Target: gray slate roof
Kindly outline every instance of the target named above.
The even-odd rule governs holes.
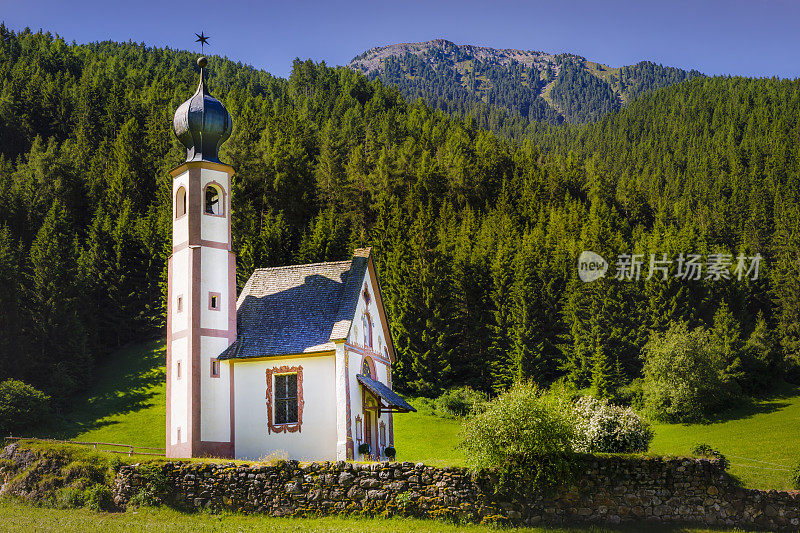
[[[336,349],[333,341],[345,339],[348,335],[360,293],[361,282],[367,269],[371,248],[357,249],[352,259],[347,261],[258,269],[253,273],[240,294],[237,304],[238,339],[220,355],[220,359],[274,356],[330,350]]]

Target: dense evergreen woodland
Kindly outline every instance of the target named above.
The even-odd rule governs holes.
[[[373,79],[380,78],[385,84],[397,86],[405,98],[411,101],[421,98],[433,107],[463,118],[470,116],[481,126],[508,138],[519,139],[527,135],[531,125],[540,122],[557,125],[563,122],[578,124],[596,121],[607,113],[619,110],[624,103],[650,91],[699,76],[699,72],[667,67],[646,61],[619,68],[611,68],[572,54],[547,55],[543,53],[488,49],[482,48],[480,54],[470,45],[460,46],[448,41],[438,40],[417,44],[423,49],[420,53],[397,52],[375,62],[371,57],[378,49],[374,49],[354,58],[349,66]],[[529,64],[505,57],[509,51],[537,58]]]
[[[235,167],[233,222],[240,287],[256,267],[347,258],[354,247],[373,245],[399,355],[393,383],[405,393],[433,395],[462,383],[494,394],[525,377],[544,385],[560,379],[610,395],[642,375],[645,346],[651,334],[704,326],[728,348],[725,374],[750,391],[765,391],[773,380],[794,375],[800,355],[800,81],[701,77],[649,93],[588,126],[539,126],[517,145],[418,101],[408,104],[397,90],[347,69],[296,61],[288,81],[218,57],[210,60],[210,86],[234,117],[234,134],[222,149],[222,159]],[[171,219],[169,169],[182,161],[185,153],[170,130],[174,109],[197,88],[193,54],[132,44],[69,45],[49,34],[10,31],[0,26],[0,328],[0,378],[18,377],[62,399],[91,384],[92,371],[117,345],[163,334]],[[581,250],[592,250],[612,261],[619,253],[761,253],[765,264],[758,280],[578,281],[576,263]]]

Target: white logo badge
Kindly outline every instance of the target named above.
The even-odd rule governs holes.
[[[591,282],[604,277],[609,265],[602,256],[590,251],[583,251],[578,258],[578,274],[580,279],[584,282]]]

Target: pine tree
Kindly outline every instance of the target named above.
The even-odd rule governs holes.
[[[511,350],[515,369],[515,379],[520,381],[531,380],[546,386],[558,376],[560,364],[560,352],[558,347],[563,333],[563,325],[558,311],[565,280],[546,263],[550,252],[546,247],[541,230],[524,236],[514,262],[515,277],[512,292],[511,330],[512,342]]]
[[[12,238],[9,228],[5,226],[0,226],[0,303],[0,323],[5,341],[0,344],[0,381],[10,376],[18,377],[26,365],[26,360],[16,357],[21,350],[24,354],[24,336],[20,335],[21,330],[24,325],[21,321],[20,306],[23,302],[22,295],[17,280],[20,270],[18,254],[18,249]]]
[[[593,355],[591,384],[592,394],[598,398],[606,398],[612,395],[615,391],[614,374],[614,370],[602,345],[598,344]]]
[[[51,208],[31,247],[30,253],[31,275],[31,298],[28,318],[34,339],[32,349],[35,356],[27,377],[31,383],[43,385],[56,396],[63,398],[77,390],[81,379],[85,379],[92,368],[91,360],[87,351],[85,333],[79,318],[81,288],[76,283],[76,273],[77,257],[76,236],[66,209],[56,200]]]
[[[719,370],[722,381],[733,390],[738,389],[744,377],[742,363],[743,344],[741,337],[739,324],[725,301],[722,301],[715,315],[710,340],[713,346],[716,359],[715,364]]]

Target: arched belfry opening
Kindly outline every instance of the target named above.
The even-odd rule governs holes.
[[[186,189],[182,186],[180,186],[176,194],[175,203],[175,219],[179,218],[185,215],[187,211],[187,206]]]
[[[223,196],[219,188],[214,185],[208,185],[205,190],[205,206],[204,211],[206,214],[217,215],[223,215]]]

